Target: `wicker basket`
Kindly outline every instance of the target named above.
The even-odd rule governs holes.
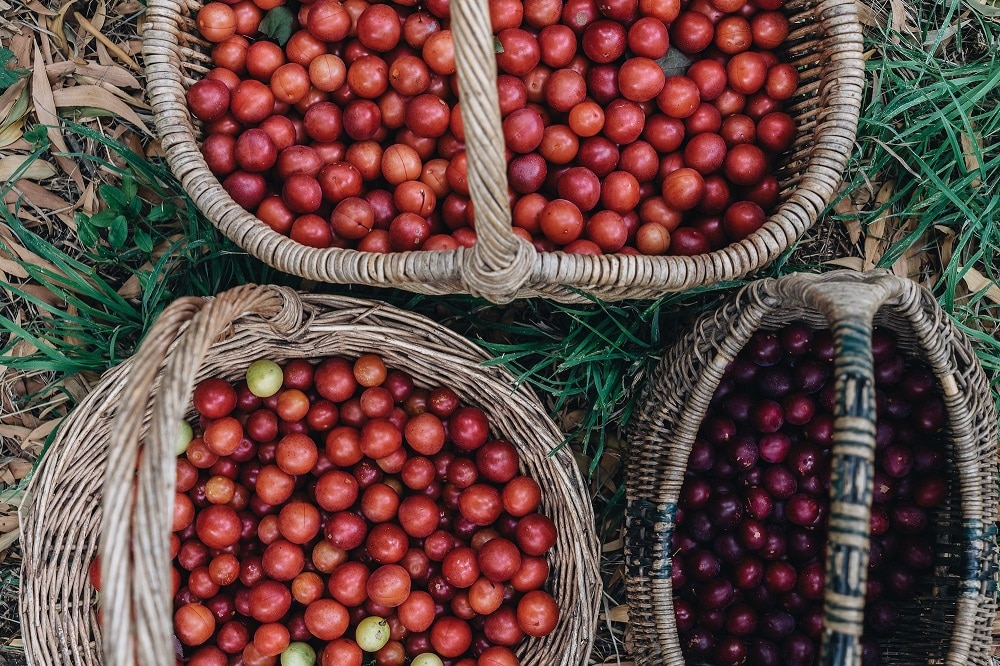
[[[135,357],[110,371],[61,427],[31,485],[21,515],[24,562],[21,583],[21,619],[28,662],[35,664],[174,664],[170,562],[168,548],[175,480],[173,444],[181,417],[191,413],[190,398],[194,384],[209,376],[238,379],[255,358],[285,360],[378,352],[390,366],[406,371],[422,386],[450,385],[468,402],[486,411],[498,435],[518,445],[523,469],[544,487],[543,509],[559,526],[558,540],[549,557],[552,592],[561,605],[560,623],[550,636],[523,643],[519,651],[525,665],[586,664],[592,643],[599,597],[598,546],[589,497],[569,449],[553,452],[563,438],[536,398],[501,367],[481,365],[487,356],[473,344],[422,317],[379,303],[338,297],[300,295],[284,288],[250,286],[227,291],[214,299],[181,298],[162,314]],[[105,630],[102,637],[96,620],[95,593],[88,583],[87,568],[101,545]]]
[[[820,276],[803,274],[752,283],[721,309],[707,315],[665,357],[645,390],[630,439],[631,463],[627,471],[627,585],[632,638],[639,663],[684,665],[674,617],[670,569],[674,513],[693,441],[726,367],[758,329],[771,330],[801,318],[814,328],[830,327],[837,343],[835,366],[837,404],[824,613],[824,631],[819,664],[858,666],[867,570],[875,433],[871,340],[872,322],[896,332],[902,350],[928,363],[939,380],[949,416],[948,463],[952,494],[935,522],[937,549],[933,586],[901,606],[900,630],[883,647],[885,663],[898,666],[918,664],[988,665],[992,649],[990,635],[996,604],[997,422],[987,381],[968,342],[937,305],[932,295],[912,282],[885,274],[838,271]]]
[[[218,229],[250,254],[281,271],[323,282],[396,287],[428,294],[469,293],[502,303],[517,297],[543,296],[563,301],[583,301],[580,289],[607,300],[646,298],[745,275],[765,265],[791,246],[812,224],[837,191],[855,138],[863,87],[862,35],[853,0],[791,0],[784,6],[793,26],[783,56],[800,71],[801,87],[788,108],[799,124],[799,136],[779,172],[782,203],[761,230],[725,249],[694,257],[661,257],[624,255],[584,256],[560,252],[540,253],[513,234],[507,195],[507,173],[497,97],[495,57],[487,0],[462,0],[451,4],[462,113],[467,140],[469,183],[476,214],[477,243],[472,249],[384,254],[306,247],[276,232],[235,203],[207,167],[197,144],[198,131],[185,104],[185,90],[211,66],[207,44],[197,36],[192,18],[202,4],[197,0],[149,0],[143,42],[148,97],[168,163],[194,201]]]

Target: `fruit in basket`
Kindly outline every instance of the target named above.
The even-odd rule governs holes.
[[[556,524],[539,511],[542,492],[537,482],[519,473],[519,455],[514,444],[491,438],[489,420],[481,410],[464,404],[452,388],[419,389],[407,374],[387,368],[379,356],[366,353],[353,362],[335,357],[316,363],[293,359],[283,366],[266,359],[253,362],[239,385],[217,378],[204,379],[193,392],[198,427],[182,429],[171,540],[175,602],[174,630],[191,664],[213,664],[241,658],[245,664],[360,664],[367,652],[380,664],[436,664],[460,658],[487,664],[518,664],[510,650],[526,636],[544,636],[554,631],[560,616],[557,602],[544,590],[550,569],[544,557],[556,543]],[[95,558],[88,574],[98,588],[99,567]]]
[[[758,332],[730,365],[709,408],[692,451],[680,496],[673,565],[675,616],[686,658],[721,664],[771,665],[816,663],[822,626],[826,518],[828,513],[833,420],[833,342],[829,331],[813,331],[797,321],[776,332]],[[875,468],[865,620],[864,663],[882,663],[877,641],[900,624],[900,605],[912,598],[935,563],[933,512],[948,496],[948,482],[942,474],[944,407],[930,369],[906,359],[891,333],[877,328],[872,338],[877,415]]]
[[[775,54],[790,34],[781,1],[728,0],[681,2],[507,2],[491,4],[501,117],[514,233],[544,252],[692,255],[719,249],[757,231],[777,202],[780,188],[771,172],[796,139],[797,123],[782,109],[798,88],[798,71]],[[352,248],[374,252],[455,249],[476,243],[449,7],[445,1],[419,5],[407,1],[365,4],[348,1],[247,0],[235,5],[211,1],[196,15],[199,32],[212,44],[213,68],[186,95],[192,114],[206,124],[202,149],[206,163],[235,201],[276,231],[306,246]],[[682,75],[662,64],[671,46],[692,62]],[[269,38],[277,23],[291,33],[282,44]]]

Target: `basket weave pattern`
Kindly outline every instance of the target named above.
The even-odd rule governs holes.
[[[627,535],[625,545],[632,642],[638,663],[684,665],[675,623],[670,572],[674,514],[690,451],[711,399],[727,367],[757,330],[772,330],[799,319],[815,328],[830,327],[838,343],[835,369],[837,398],[823,641],[820,664],[859,666],[868,548],[852,546],[850,533],[867,535],[871,508],[871,470],[874,457],[874,396],[869,339],[873,322],[896,332],[901,350],[928,363],[939,381],[947,409],[950,497],[933,522],[937,540],[934,575],[918,597],[901,604],[900,628],[882,648],[886,663],[898,666],[922,663],[990,665],[991,628],[996,609],[997,557],[997,422],[987,381],[966,338],[953,325],[931,295],[912,282],[881,273],[862,274],[838,271],[821,276],[800,274],[752,283],[721,309],[707,315],[665,356],[645,390],[629,439],[631,465],[627,469]],[[847,468],[860,470],[854,478],[842,474]]]
[[[558,526],[557,544],[549,555],[551,592],[560,604],[560,623],[550,636],[522,643],[518,653],[525,665],[585,664],[590,653],[599,599],[598,548],[590,499],[568,448],[552,454],[563,438],[536,398],[501,367],[481,365],[488,358],[472,343],[420,316],[379,303],[339,297],[301,295],[283,288],[247,286],[228,291],[213,299],[180,298],[163,313],[134,357],[110,371],[64,423],[33,480],[21,516],[24,563],[21,582],[21,618],[27,657],[30,664],[174,664],[169,538],[175,482],[174,442],[181,419],[191,414],[190,396],[196,383],[214,375],[237,381],[252,361],[268,357],[278,362],[378,352],[389,366],[408,372],[419,387],[452,386],[466,402],[486,411],[495,434],[519,447],[522,471],[538,480],[543,489],[542,509]],[[100,632],[87,570],[100,545],[102,560],[104,634]]]
[[[518,297],[543,296],[566,302],[586,300],[581,290],[608,300],[645,298],[746,275],[779,256],[814,223],[837,191],[855,138],[864,83],[861,30],[853,0],[791,0],[784,6],[792,25],[782,56],[799,69],[801,85],[788,110],[800,126],[797,140],[779,171],[782,203],[758,232],[724,249],[695,257],[659,257],[616,254],[597,256],[539,252],[512,233],[507,191],[506,165],[496,85],[496,70],[487,0],[464,0],[452,3],[452,23],[468,161],[468,180],[476,214],[477,243],[473,248],[447,251],[380,254],[333,248],[319,249],[303,246],[276,232],[234,202],[208,168],[196,143],[199,132],[185,104],[185,90],[211,67],[208,44],[197,36],[192,18],[202,4],[195,0],[149,0],[143,43],[148,96],[167,161],[197,205],[223,234],[254,256],[282,271],[322,282],[390,286],[428,294],[469,293],[502,303]]]

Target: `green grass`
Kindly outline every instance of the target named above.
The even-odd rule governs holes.
[[[0,316],[0,330],[10,334],[0,349],[0,363],[15,370],[51,372],[58,378],[80,372],[99,372],[128,358],[163,307],[180,295],[210,295],[241,283],[280,280],[274,272],[222,238],[199,212],[164,165],[147,161],[120,143],[80,125],[67,124],[63,132],[72,132],[101,146],[116,155],[119,165],[92,154],[71,154],[74,159],[88,162],[111,174],[113,182],[100,185],[99,192],[104,208],[92,216],[77,213],[76,222],[82,251],[72,252],[53,244],[25,226],[14,212],[0,208],[0,216],[22,246],[46,262],[18,261],[32,281],[56,298],[54,304],[15,284],[5,286],[14,295],[33,305],[42,316],[20,324],[9,316]],[[9,355],[18,339],[30,341],[39,352],[25,357]],[[132,277],[137,283],[137,298],[126,298],[117,292]],[[42,140],[34,155],[41,156],[49,146]],[[9,190],[9,184],[0,191],[4,196]],[[10,250],[2,241],[0,249]]]
[[[889,248],[879,263],[887,268],[917,244],[937,252],[950,234],[954,234],[950,256],[945,256],[934,289],[941,305],[975,343],[981,362],[992,375],[995,396],[1000,396],[1000,305],[986,298],[983,290],[970,292],[966,280],[971,270],[1000,285],[1000,200],[994,192],[1000,180],[1000,66],[996,46],[1000,37],[1000,25],[956,0],[925,3],[917,21],[915,39],[886,30],[869,33],[868,47],[875,50],[867,65],[871,85],[869,102],[863,111],[849,182],[851,192],[867,187],[873,174],[896,181],[893,196],[882,206],[863,212],[862,223],[867,225],[883,214],[890,224],[913,226],[912,231]]]

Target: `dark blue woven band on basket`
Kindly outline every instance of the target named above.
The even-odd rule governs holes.
[[[677,507],[675,503],[657,504],[649,500],[640,498],[630,503],[626,510],[626,544],[631,544],[632,548],[626,550],[626,567],[629,575],[655,579],[671,578],[671,561],[670,544],[675,527],[674,519]]]
[[[982,593],[982,584],[986,583],[988,591],[993,592],[997,589],[997,575],[998,565],[993,545],[996,541],[998,526],[993,524],[987,525],[978,519],[963,521],[963,532],[965,547],[963,553],[960,595],[977,596]]]

